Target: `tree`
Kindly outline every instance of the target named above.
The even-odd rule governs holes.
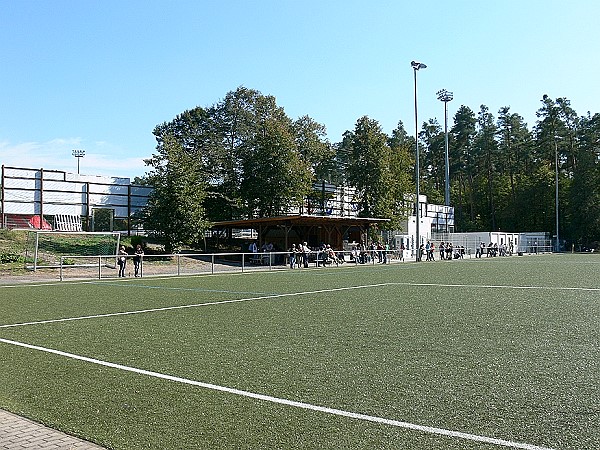
[[[205,193],[205,176],[198,159],[185,150],[177,138],[164,135],[161,141],[161,153],[146,161],[153,169],[148,176],[149,182],[155,188],[150,195],[148,204],[143,213],[143,221],[145,229],[153,236],[163,243],[167,253],[171,253],[182,245],[194,245],[200,243],[209,224],[205,219],[203,204]]]
[[[197,169],[204,177],[206,194],[203,205],[208,219],[215,221],[281,214],[302,203],[303,198],[310,189],[314,178],[333,171],[331,163],[333,150],[325,138],[325,128],[305,115],[294,123],[277,104],[273,96],[265,96],[256,90],[240,87],[228,93],[222,101],[208,108],[196,107],[177,116],[173,121],[157,126],[154,131],[157,141],[157,161],[168,160],[169,156],[163,149],[165,139],[174,139],[189,156],[196,160]]]
[[[252,144],[246,150],[242,158],[243,172],[241,186],[242,197],[245,201],[248,216],[266,217],[284,214],[292,206],[299,206],[310,189],[310,174],[296,150],[291,124],[288,118],[283,114],[283,110],[276,108],[273,97],[263,99],[264,103],[260,116],[260,126],[256,131]]]
[[[326,130],[325,126],[316,122],[308,116],[305,115],[294,121],[293,126],[296,147],[304,165],[308,168],[314,181],[324,180],[331,181],[337,172],[334,158],[335,154],[335,150],[326,138]]]
[[[490,218],[486,226],[492,230],[497,230],[497,205],[497,185],[495,177],[497,162],[498,146],[495,139],[497,131],[493,115],[489,112],[489,108],[485,105],[481,105],[478,117],[478,131],[475,140],[474,146],[478,166],[482,169],[479,174],[484,176],[480,178],[481,184],[485,184],[485,190],[480,191],[486,193],[485,200],[487,212],[486,216]]]
[[[451,198],[455,198],[455,222],[457,230],[468,231],[479,230],[475,205],[474,193],[475,189],[474,182],[477,167],[473,153],[473,144],[475,137],[475,130],[476,120],[474,112],[466,106],[462,105],[457,111],[454,117],[454,124],[450,131],[453,144],[449,150],[451,185]]]
[[[409,193],[415,192],[414,175],[415,158],[414,149],[414,138],[409,137],[403,124],[400,120],[388,139],[388,145],[391,151],[390,166],[392,181],[390,185],[391,195],[395,202],[395,215],[391,218],[394,226],[398,225],[398,221],[406,219],[411,212],[411,202],[407,201]]]
[[[528,182],[534,166],[531,156],[533,142],[531,135],[522,117],[515,113],[510,113],[510,107],[501,107],[498,113],[497,127],[498,131],[498,146],[499,156],[497,165],[498,169],[498,176],[502,178],[503,183],[508,183],[509,192],[502,200],[504,206],[501,210],[501,216],[498,222],[502,230],[527,231],[522,225],[529,221],[525,216],[531,213],[531,208],[516,208],[522,202],[516,197],[523,192],[524,183]]]
[[[576,245],[578,250],[584,247],[596,247],[600,241],[600,113],[593,116],[588,115],[579,119],[579,130],[580,136],[577,163],[574,167],[573,171],[565,217],[567,235],[571,237],[571,241]]]
[[[540,163],[545,165],[548,171],[554,172],[554,187],[558,192],[558,204],[556,204],[556,196],[551,197],[546,209],[555,211],[554,217],[548,216],[544,229],[553,230],[560,235],[560,230],[556,230],[556,225],[553,219],[561,216],[560,207],[565,205],[564,201],[568,178],[565,173],[568,169],[569,161],[575,162],[574,139],[567,139],[570,134],[569,120],[572,113],[566,99],[559,99],[555,102],[545,94],[542,99],[542,107],[535,113],[539,119],[535,128],[536,144],[536,154]],[[559,219],[559,227],[561,222]]]
[[[378,122],[365,116],[357,120],[354,132],[345,134],[344,149],[348,158],[347,173],[348,184],[356,188],[356,200],[359,206],[359,215],[363,217],[390,218],[396,223],[401,215],[398,205],[400,199],[394,196],[399,195],[399,187],[398,180],[394,179],[392,165],[394,161],[391,150],[388,144],[388,137],[382,130]]]
[[[423,162],[422,166],[425,170],[421,171],[421,183],[423,187],[421,190],[427,197],[431,203],[444,203],[445,179],[445,136],[441,126],[436,119],[431,119],[424,124],[422,130],[419,134],[420,139],[425,145]]]

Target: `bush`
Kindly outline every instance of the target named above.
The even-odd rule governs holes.
[[[1,252],[0,255],[0,264],[5,264],[18,262],[22,262],[23,258],[23,257],[17,254],[12,253],[8,252]]]

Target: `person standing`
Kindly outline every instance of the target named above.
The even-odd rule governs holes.
[[[291,248],[289,250],[289,263],[290,269],[294,269],[296,262],[296,248],[295,244],[292,244]]]
[[[144,253],[143,249],[141,245],[142,244],[137,244],[135,251],[135,256],[133,257],[134,265],[134,271],[135,277],[141,277],[142,275],[142,260]]]
[[[127,253],[124,246],[120,246],[118,254],[118,257],[117,262],[119,266],[118,276],[121,277],[125,277],[125,271],[127,259],[126,258]]]
[[[303,242],[301,249],[302,251],[303,268],[308,268],[309,266],[308,256],[310,251],[309,246],[308,248],[307,242]]]

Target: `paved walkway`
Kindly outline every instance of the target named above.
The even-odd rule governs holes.
[[[0,449],[5,450],[27,449],[62,450],[100,450],[104,448],[88,442],[44,426],[32,421],[5,411],[0,410]]]

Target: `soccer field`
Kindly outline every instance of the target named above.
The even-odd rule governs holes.
[[[598,255],[539,255],[535,256],[320,268],[185,277],[120,279],[0,286],[0,407],[114,449],[195,449],[200,448],[301,449],[596,449],[600,448],[600,263]]]

